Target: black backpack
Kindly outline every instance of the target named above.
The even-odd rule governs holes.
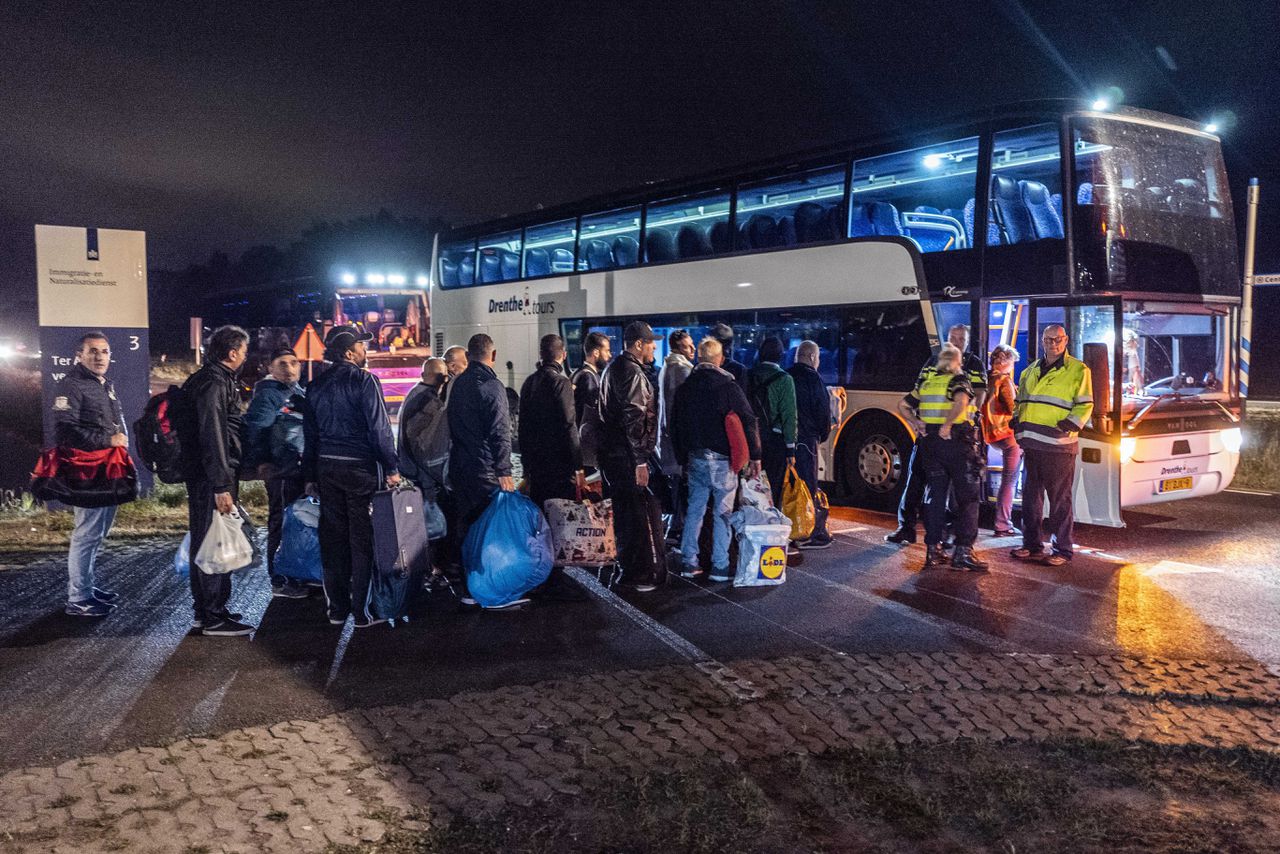
[[[774,382],[787,375],[783,372],[779,372],[771,376],[768,380],[761,383],[756,381],[754,374],[749,375],[748,379],[749,391],[749,401],[760,423],[762,435],[772,429],[775,418],[769,408],[768,389]]]
[[[172,484],[182,482],[184,478],[181,462],[181,449],[177,426],[177,422],[184,400],[183,392],[177,385],[170,385],[166,391],[155,395],[148,401],[141,416],[133,425],[138,455],[146,467],[162,482]]]

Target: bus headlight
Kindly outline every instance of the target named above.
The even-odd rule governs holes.
[[[1223,430],[1220,434],[1220,439],[1225,450],[1231,453],[1238,453],[1241,449],[1243,442],[1243,436],[1241,428],[1236,427]]]
[[[1130,462],[1136,450],[1136,445],[1137,441],[1135,437],[1122,437],[1120,441],[1120,460],[1122,464],[1126,464]]]

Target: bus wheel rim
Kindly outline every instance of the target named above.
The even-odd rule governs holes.
[[[889,492],[895,487],[899,479],[900,467],[899,455],[896,443],[890,438],[882,434],[876,434],[868,437],[859,450],[857,463],[860,478],[872,489],[879,492]]]

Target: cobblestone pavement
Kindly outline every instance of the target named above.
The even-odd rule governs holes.
[[[971,739],[1032,741],[1059,736],[1279,750],[1280,672],[1262,664],[1065,655],[906,653],[893,655],[830,655],[735,661],[732,665],[684,664],[539,683],[232,731],[214,738],[190,737],[167,745],[73,759],[56,766],[20,768],[0,777],[0,851],[312,851],[381,838],[393,820],[424,828],[454,813],[473,814],[577,794],[586,780],[713,757],[730,762],[893,741],[903,745]]]

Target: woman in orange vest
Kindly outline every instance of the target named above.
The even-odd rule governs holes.
[[[982,431],[986,444],[999,449],[1002,455],[1002,473],[998,493],[994,529],[995,536],[1014,536],[1022,533],[1012,525],[1011,516],[1014,493],[1023,452],[1015,439],[1011,423],[1016,397],[1016,390],[1012,377],[1013,367],[1019,356],[1015,349],[1006,345],[999,345],[991,352],[988,382],[989,392],[982,405]]]

